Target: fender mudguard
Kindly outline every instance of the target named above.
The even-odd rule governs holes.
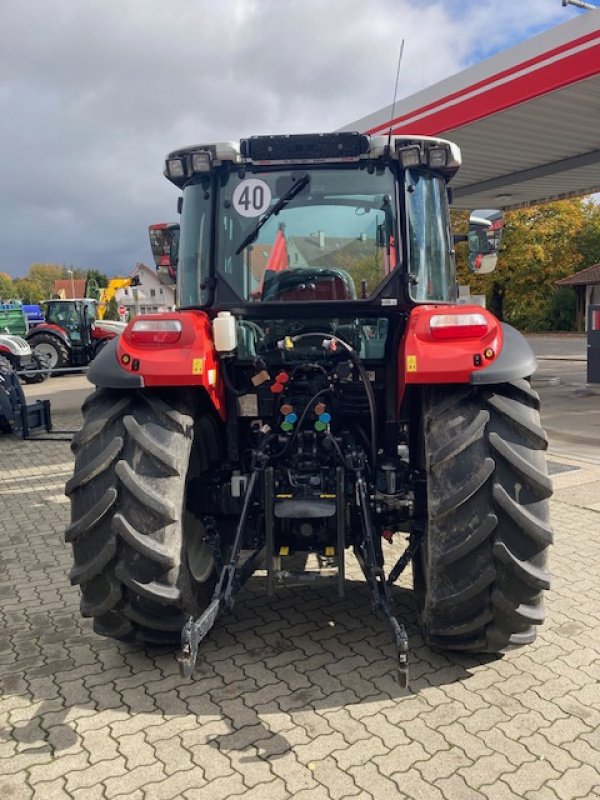
[[[55,336],[59,339],[71,350],[72,344],[65,330],[56,325],[49,323],[41,323],[43,324],[37,325],[28,332],[25,338],[29,342],[37,336],[35,335],[48,334]]]
[[[187,310],[177,312],[137,317],[128,324],[123,333],[110,341],[93,361],[88,372],[88,379],[96,385],[108,388],[131,389],[157,387],[202,387],[220,416],[225,420],[225,394],[219,358],[214,347],[211,324],[208,315],[201,311]],[[182,330],[175,341],[166,340],[159,331],[153,341],[152,323],[166,320],[177,320]],[[136,330],[136,321],[143,321],[144,330]]]
[[[494,362],[471,374],[470,383],[474,385],[484,385],[501,383],[529,377],[536,371],[538,364],[537,360],[530,345],[521,333],[508,324],[501,323],[503,334],[503,343],[501,351]]]
[[[400,403],[408,386],[415,385],[456,384],[486,385],[501,383],[531,376],[537,368],[537,361],[529,344],[519,332],[507,324],[501,323],[488,311],[478,306],[438,305],[424,305],[412,309],[399,351],[398,394]],[[431,325],[432,318],[439,315],[446,319],[448,327],[434,330]],[[470,325],[468,317],[476,320],[478,324]],[[457,324],[453,327],[452,320],[457,317]]]
[[[87,374],[87,379],[96,386],[107,388],[122,389],[136,389],[145,386],[141,375],[125,371],[120,365],[117,359],[117,337],[105,345],[90,365]]]

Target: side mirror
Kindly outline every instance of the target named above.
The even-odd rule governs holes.
[[[488,209],[474,210],[470,215],[468,236],[469,250],[469,270],[476,274],[488,274],[496,268],[499,248],[503,225],[503,216],[501,211]]]
[[[176,274],[178,258],[179,238],[180,227],[178,223],[157,223],[149,226],[149,235],[151,248],[159,280],[162,284],[171,285],[176,283]]]

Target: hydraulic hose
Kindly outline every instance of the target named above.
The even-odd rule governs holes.
[[[306,338],[315,337],[323,337],[324,340],[334,340],[344,348],[355,365],[364,385],[369,405],[371,436],[371,456],[373,467],[373,475],[376,475],[377,463],[377,443],[376,410],[375,399],[373,390],[363,365],[354,349],[349,344],[339,337],[334,334],[315,331],[316,332],[302,333],[291,337],[292,341],[296,342]]]

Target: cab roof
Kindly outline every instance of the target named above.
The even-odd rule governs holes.
[[[401,161],[404,166],[426,165],[438,172],[448,181],[454,176],[461,164],[460,149],[454,143],[438,137],[407,135],[372,135],[355,132],[336,132],[330,133],[265,136],[255,136],[235,142],[231,141],[194,145],[174,150],[167,156],[164,175],[177,186],[181,188],[195,175],[209,172],[227,162],[241,166],[248,164],[265,166],[272,165],[318,165],[378,160],[387,158]]]

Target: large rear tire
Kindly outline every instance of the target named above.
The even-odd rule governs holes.
[[[70,365],[70,355],[68,347],[58,336],[42,332],[34,335],[28,340],[32,350],[38,356],[43,360],[49,371],[66,367]]]
[[[9,433],[13,432],[13,426],[20,411],[21,407],[25,404],[25,400],[22,389],[16,376],[14,368],[10,360],[4,356],[0,354],[0,433]]]
[[[550,586],[546,555],[553,536],[549,520],[549,498],[552,492],[545,459],[547,439],[539,420],[539,399],[526,380],[519,381],[478,389],[466,387],[425,389],[423,396],[422,421],[422,461],[426,474],[426,497],[422,498],[426,518],[425,535],[414,564],[415,586],[424,637],[428,644],[437,648],[497,653],[532,642],[544,618],[543,591]]]
[[[74,474],[65,487],[71,502],[72,520],[66,532],[66,541],[73,544],[74,565],[70,573],[71,583],[81,586],[81,615],[93,618],[95,632],[115,638],[160,643],[177,642],[187,616],[200,613],[209,602],[216,579],[212,552],[204,540],[203,524],[189,511],[186,484],[212,472],[222,457],[219,424],[209,410],[196,412],[190,398],[178,392],[97,390],[84,404],[84,426],[73,439],[72,448],[76,456]]]
[[[30,371],[26,371],[21,374],[20,377],[23,382],[27,384],[37,384],[45,381],[50,377],[50,373],[48,365],[48,359],[42,356],[34,350],[32,353],[33,369]]]

